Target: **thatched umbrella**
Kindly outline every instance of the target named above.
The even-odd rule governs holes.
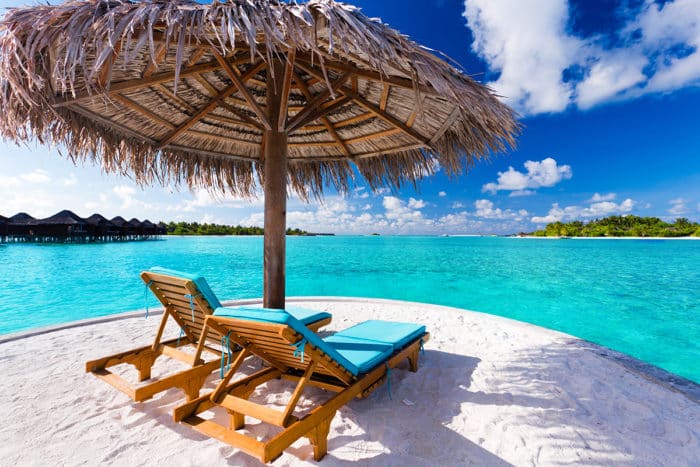
[[[373,190],[383,186],[399,187],[435,172],[437,165],[450,175],[459,174],[481,158],[512,145],[518,129],[512,110],[498,101],[490,91],[433,54],[377,20],[368,19],[354,7],[329,0],[314,0],[301,4],[264,0],[234,0],[203,5],[192,1],[144,2],[92,0],[9,10],[0,27],[0,78],[2,82],[0,132],[14,142],[36,137],[41,141],[61,144],[73,160],[95,159],[106,171],[132,174],[138,182],[184,183],[191,187],[211,187],[246,196],[255,195],[256,177],[264,187],[265,204],[264,275],[264,304],[271,307],[284,307],[286,202],[288,188],[303,197],[319,196],[327,186],[346,193],[359,173]]]

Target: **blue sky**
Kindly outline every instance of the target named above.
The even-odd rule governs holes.
[[[551,221],[588,220],[613,214],[656,216],[669,220],[681,217],[700,220],[700,62],[700,2],[696,0],[651,1],[625,0],[365,0],[353,2],[371,17],[377,17],[420,43],[443,52],[460,63],[472,77],[490,86],[520,113],[524,129],[515,151],[497,156],[453,181],[441,173],[422,181],[417,192],[410,187],[394,192],[369,193],[361,184],[349,198],[329,193],[322,202],[304,203],[292,196],[288,206],[288,225],[312,231],[343,233],[446,234],[507,233],[533,230]],[[141,188],[125,177],[103,174],[99,167],[76,165],[59,155],[60,148],[48,148],[35,144],[19,147],[0,141],[0,214],[8,216],[23,210],[36,217],[48,216],[66,207],[85,217],[97,211],[109,217],[115,216],[252,225],[262,225],[262,199],[250,201],[167,187]],[[26,4],[0,0],[0,7]]]

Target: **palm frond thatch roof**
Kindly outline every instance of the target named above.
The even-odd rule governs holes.
[[[320,194],[329,185],[346,192],[358,170],[373,189],[386,185],[399,186],[433,173],[438,165],[449,174],[460,174],[479,159],[512,146],[519,129],[514,113],[486,88],[380,21],[367,18],[356,8],[330,0],[312,0],[304,4],[234,0],[203,5],[189,0],[162,2],[133,2],[122,0],[85,0],[50,6],[10,9],[0,26],[0,135],[15,142],[37,137],[41,142],[62,145],[73,160],[95,160],[108,172],[132,173],[139,182],[185,183],[191,187],[215,187],[243,195],[253,194],[256,176],[263,177],[264,131],[276,123],[288,133],[288,182],[299,195]],[[268,122],[266,107],[266,83],[275,69],[271,63],[284,59],[285,121]]]
[[[37,220],[36,223],[40,225],[58,224],[62,225],[66,225],[85,224],[86,220],[69,210],[63,210],[49,217]]]

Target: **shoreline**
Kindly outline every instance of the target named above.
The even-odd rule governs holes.
[[[615,359],[611,352],[567,335],[506,318],[447,307],[400,301],[329,297],[297,297],[289,301],[332,313],[334,319],[324,332],[340,330],[365,319],[383,319],[423,323],[431,334],[416,374],[400,367],[391,372],[391,385],[384,385],[365,400],[352,400],[333,417],[324,464],[330,466],[356,462],[365,465],[513,465],[566,463],[659,465],[672,458],[676,465],[693,465],[700,447],[700,404]],[[2,378],[0,401],[6,409],[7,422],[0,427],[0,455],[10,464],[24,464],[191,465],[259,465],[256,461],[233,448],[172,421],[172,410],[183,402],[183,394],[174,388],[141,403],[133,403],[126,396],[83,370],[85,361],[152,341],[159,319],[146,319],[133,312],[108,322],[86,323],[0,344]],[[276,379],[250,398],[279,410],[293,387]],[[309,440],[301,439],[283,454],[275,465],[314,465]],[[302,404],[306,407],[329,396],[324,391],[313,389],[303,395]],[[154,378],[179,367],[159,358],[154,369]],[[270,436],[269,429],[250,420],[246,427],[254,436]],[[210,392],[219,379],[216,370],[204,387]],[[166,337],[177,336],[177,327],[166,328]],[[258,370],[258,365],[251,361],[243,372]],[[124,376],[135,376],[129,367]]]
[[[622,366],[667,389],[680,393],[692,401],[700,403],[700,384],[630,355],[590,341],[556,330],[498,315],[478,311],[421,302],[413,302],[390,299],[354,297],[318,296],[296,296],[287,298],[287,303],[331,303],[336,302],[366,304],[372,303],[394,305],[408,304],[427,307],[436,312],[455,311],[504,320],[514,325],[550,333],[570,341],[571,345],[582,345],[599,355]],[[26,339],[51,333],[118,321],[140,318],[145,319],[145,308],[112,315],[84,319],[7,334],[0,336],[0,345],[14,341]],[[221,302],[223,306],[262,305],[262,297],[253,299],[225,300]],[[161,316],[163,312],[162,308],[149,309],[149,317]]]
[[[700,240],[700,237],[694,237],[690,236],[686,237],[613,237],[585,237],[563,236],[535,236],[530,235],[526,236],[509,236],[504,238],[536,239],[544,239],[559,240],[563,239],[582,240],[668,240],[691,241],[696,241]]]

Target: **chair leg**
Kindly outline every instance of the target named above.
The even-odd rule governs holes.
[[[182,387],[182,388],[186,395],[187,401],[189,402],[199,397],[199,393],[209,373],[190,377],[186,383]]]
[[[308,437],[313,447],[314,453],[314,460],[319,461],[327,454],[327,440],[331,422],[335,415],[334,411],[330,417],[320,422],[310,433]]]
[[[139,381],[140,382],[151,378],[151,370],[157,358],[159,357],[160,353],[151,351],[146,351],[139,355],[137,360],[133,362],[134,366],[137,368]]]
[[[416,348],[408,357],[409,361],[410,369],[411,372],[417,372],[418,368],[418,362],[420,349]]]
[[[228,412],[230,417],[229,426],[231,430],[238,430],[244,428],[245,424],[245,415],[241,413],[230,410]],[[235,395],[242,398],[248,399],[254,390],[248,390],[250,391],[241,392]]]

